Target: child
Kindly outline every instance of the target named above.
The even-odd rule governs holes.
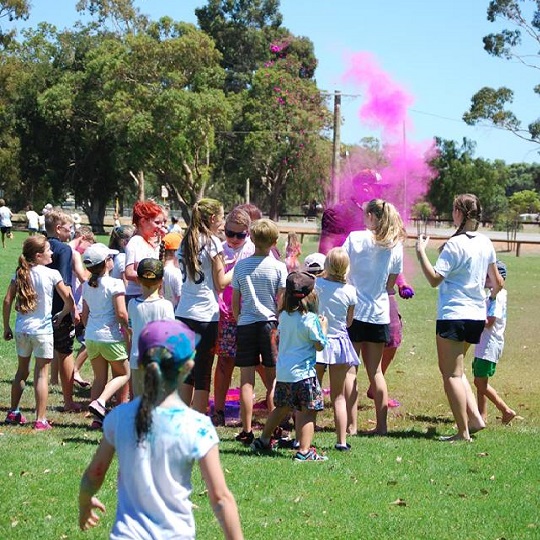
[[[52,253],[49,243],[43,235],[26,238],[15,276],[10,283],[3,304],[4,340],[10,340],[14,338],[9,322],[12,305],[14,301],[17,314],[15,325],[15,336],[18,358],[18,368],[12,384],[11,397],[11,407],[4,422],[11,424],[26,424],[26,419],[19,410],[19,404],[29,373],[29,363],[33,352],[35,357],[34,380],[34,387],[36,406],[36,421],[33,428],[40,431],[52,429],[46,417],[46,411],[48,395],[48,366],[53,357],[53,325],[61,322],[64,317],[68,316],[74,304],[69,289],[63,282],[60,273],[47,267],[52,261]],[[54,289],[63,301],[63,309],[52,320],[51,309]]]
[[[345,391],[346,380],[347,376],[356,378],[356,368],[359,364],[359,360],[347,332],[347,328],[352,324],[357,297],[355,288],[351,285],[346,283],[346,278],[349,268],[349,258],[343,248],[332,248],[328,253],[325,260],[323,277],[317,278],[315,287],[319,300],[319,312],[328,319],[327,344],[323,350],[318,361],[328,366],[330,378],[330,388],[331,398],[334,410],[334,417],[337,440],[335,448],[340,451],[350,451],[350,445],[346,441],[347,425],[347,407]]]
[[[304,259],[304,263],[303,270],[315,276],[316,277],[323,273],[326,257],[323,253],[316,252],[309,255]]]
[[[176,317],[201,336],[201,340],[198,345],[194,368],[183,384],[181,396],[184,402],[203,414],[207,413],[215,348],[217,337],[219,314],[218,294],[230,283],[232,271],[225,273],[222,253],[223,249],[221,240],[218,236],[224,229],[224,211],[220,201],[208,198],[201,200],[193,206],[191,221],[177,253],[183,276],[182,294],[175,312]]]
[[[285,261],[288,272],[296,271],[299,270],[300,266],[298,259],[301,253],[301,245],[295,232],[289,232],[285,249],[286,253],[286,257]]]
[[[119,253],[114,258],[114,264],[110,275],[114,278],[123,280],[126,287],[127,287],[128,282],[125,276],[125,267],[126,255],[125,250],[128,243],[135,231],[135,227],[132,225],[120,225],[115,227],[114,227],[111,233],[108,245],[110,249],[117,250]]]
[[[163,296],[173,304],[174,310],[177,307],[181,294],[183,278],[182,273],[178,265],[176,254],[182,239],[182,235],[176,232],[171,232],[164,236],[162,241],[164,269],[163,290]]]
[[[188,407],[179,397],[179,385],[193,366],[193,358],[198,336],[178,320],[149,322],[139,337],[140,370],[144,372],[144,389],[142,397],[114,409],[105,419],[103,440],[81,480],[79,496],[79,526],[83,530],[96,526],[100,520],[96,510],[105,511],[105,507],[94,495],[102,485],[115,453],[118,452],[118,503],[111,538],[195,538],[195,524],[190,496],[192,491],[191,476],[193,461],[198,461],[214,513],[227,539],[239,540],[243,538],[236,502],[226,484],[219,458],[218,437],[209,419]]]
[[[160,297],[159,292],[162,285],[164,271],[162,262],[153,258],[145,258],[140,261],[137,267],[138,280],[142,290],[142,295],[132,300],[128,305],[128,317],[131,330],[131,347],[129,359],[131,376],[132,392],[134,396],[142,395],[144,371],[138,368],[138,339],[141,332],[146,323],[157,320],[174,319],[174,310],[170,301]]]
[[[247,445],[252,444],[254,437],[252,431],[253,399],[253,389],[255,381],[255,371],[261,360],[266,372],[265,380],[267,392],[267,403],[269,412],[273,409],[273,391],[277,353],[276,331],[277,327],[277,313],[279,302],[284,290],[287,274],[286,265],[270,256],[270,251],[279,238],[279,230],[273,221],[264,218],[251,223],[250,234],[256,250],[253,255],[238,262],[234,268],[233,281],[232,311],[237,323],[237,345],[235,365],[241,368],[240,385],[241,383],[240,406],[242,425],[242,431],[235,439]]]
[[[227,392],[229,388],[235,364],[236,351],[237,327],[236,321],[232,312],[232,301],[233,289],[229,284],[223,291],[219,300],[220,315],[218,327],[217,354],[217,362],[214,374],[214,412],[212,416],[212,420],[215,426],[225,426],[225,404]],[[244,210],[235,208],[228,214],[225,224],[225,240],[223,244],[224,263],[226,272],[230,271],[238,261],[250,256],[255,252],[255,247],[249,236],[251,221],[249,214]]]
[[[130,373],[125,337],[128,333],[128,318],[124,299],[125,289],[123,281],[108,276],[113,264],[113,256],[118,253],[99,242],[89,247],[83,255],[83,262],[92,275],[83,286],[83,305],[81,318],[85,326],[85,340],[88,356],[92,365],[94,377],[91,394],[92,401],[87,409],[96,417],[91,427],[100,429],[106,413],[106,405],[108,400],[129,381]],[[107,384],[109,364],[112,372],[112,379]]]
[[[318,454],[312,444],[317,411],[322,410],[324,405],[321,389],[316,377],[315,366],[315,352],[324,348],[327,342],[325,335],[327,321],[325,317],[317,315],[318,306],[317,295],[314,290],[315,278],[306,272],[293,272],[287,276],[285,293],[279,319],[279,353],[277,362],[276,383],[274,398],[275,408],[270,414],[260,437],[254,440],[250,447],[256,452],[269,450],[273,448],[272,435],[284,417],[292,411],[296,410],[296,438],[300,444],[298,450],[293,458],[298,462],[315,461],[326,461],[327,457]]]
[[[128,282],[126,289],[126,303],[140,295],[142,290],[137,278],[137,266],[139,261],[145,258],[159,258],[159,254],[161,238],[166,232],[164,232],[165,216],[165,210],[158,204],[151,200],[136,202],[133,207],[132,216],[133,223],[136,228],[136,232],[131,238],[127,244],[125,250],[125,277]]]
[[[13,238],[12,229],[12,220],[13,215],[11,211],[5,204],[5,200],[0,198],[0,230],[2,245],[3,248],[5,248],[5,237],[7,236],[8,240]]]
[[[487,320],[479,342],[475,348],[475,357],[472,365],[475,385],[477,390],[477,398],[479,411],[485,422],[487,418],[487,399],[492,402],[502,414],[502,423],[507,424],[515,418],[516,412],[509,407],[489,383],[489,378],[495,374],[497,364],[502,354],[504,345],[504,334],[506,323],[507,301],[507,289],[501,289],[493,300],[486,296],[487,310]],[[506,265],[499,259],[496,263],[500,275],[505,281],[507,273]],[[488,273],[486,279],[485,286],[491,290],[493,284]]]
[[[39,216],[37,212],[33,208],[33,204],[27,204],[27,210],[25,214],[27,221],[27,229],[30,237],[38,233],[39,226]]]
[[[400,215],[391,203],[378,199],[373,199],[366,204],[364,211],[364,220],[367,230],[354,231],[349,234],[343,246],[350,259],[350,267],[349,282],[356,288],[358,301],[355,310],[354,319],[348,330],[352,342],[357,354],[361,354],[374,395],[376,415],[376,427],[365,434],[387,435],[388,396],[386,383],[381,367],[382,357],[385,343],[389,341],[390,310],[387,291],[394,286],[397,276],[402,271],[403,251],[402,241],[407,237]],[[350,410],[354,411],[357,393],[356,384],[348,392],[349,396]],[[355,421],[351,419],[354,426]],[[349,430],[354,433],[354,429]]]
[[[60,379],[64,401],[63,412],[77,412],[81,410],[81,404],[73,402],[73,383],[74,369],[73,350],[75,331],[75,327],[80,321],[79,311],[75,305],[73,309],[73,316],[65,316],[59,325],[53,327],[55,356],[53,363],[51,379],[55,384],[58,372],[60,375]],[[66,286],[70,287],[70,296],[71,294],[73,256],[71,247],[67,243],[71,237],[71,230],[72,221],[71,216],[59,210],[50,209],[45,216],[45,225],[48,239],[53,254],[52,261],[48,266],[59,271]],[[63,309],[64,303],[61,297],[57,293],[53,294],[52,312],[53,316]],[[55,378],[55,363],[57,372]]]

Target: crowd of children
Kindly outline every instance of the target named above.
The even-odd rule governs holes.
[[[73,402],[73,383],[88,387],[79,371],[87,356],[94,372],[88,411],[93,415],[92,428],[104,430],[105,438],[86,474],[81,488],[81,528],[97,524],[95,509],[102,506],[94,497],[116,449],[121,468],[131,466],[133,451],[125,448],[124,435],[145,441],[150,431],[167,439],[171,431],[185,434],[187,445],[180,448],[198,459],[217,513],[225,512],[221,526],[235,538],[241,538],[236,506],[221,476],[214,426],[225,426],[225,401],[235,367],[239,367],[241,432],[235,438],[257,452],[268,452],[281,443],[281,424],[291,415],[295,423],[294,460],[302,462],[328,459],[313,446],[317,412],[323,409],[322,381],[328,371],[337,451],[350,451],[350,436],[357,434],[357,367],[363,363],[369,381],[368,396],[375,401],[376,426],[363,434],[387,435],[388,407],[400,405],[388,397],[385,373],[401,341],[401,322],[395,296],[396,286],[402,299],[415,295],[403,276],[403,242],[406,236],[400,215],[390,202],[375,198],[363,206],[365,230],[351,232],[341,246],[307,256],[302,266],[298,259],[302,249],[295,235],[288,235],[285,264],[279,260],[277,225],[247,205],[233,209],[225,219],[223,205],[214,199],[202,199],[193,206],[190,224],[183,235],[176,227],[167,233],[167,210],[153,201],[137,202],[133,208],[133,226],[117,225],[112,232],[109,246],[96,242],[91,230],[81,226],[70,244],[72,217],[52,208],[44,219],[48,237],[34,234],[25,240],[19,264],[3,301],[4,339],[15,338],[19,364],[13,383],[7,424],[24,424],[27,420],[18,408],[33,353],[36,358],[34,376],[37,430],[51,429],[46,415],[49,363],[57,362],[66,412],[79,412],[80,404]],[[455,234],[446,242],[434,266],[424,252],[429,239],[421,236],[415,245],[421,268],[431,286],[439,286],[436,340],[443,385],[458,429],[447,441],[470,440],[470,434],[485,428],[488,399],[494,403],[507,424],[517,415],[488,383],[503,350],[506,315],[505,269],[488,238],[476,232],[481,214],[480,202],[473,195],[460,195],[454,201]],[[268,418],[258,438],[253,431],[254,386],[257,371],[265,386]],[[185,527],[193,527],[186,501],[188,484],[178,479],[183,503],[173,509],[159,503],[164,523],[175,524],[174,512],[186,512]],[[477,402],[462,369],[467,344],[476,344],[473,365]],[[163,425],[163,408],[178,414],[178,427]],[[209,407],[213,364],[216,353],[213,411]],[[74,365],[73,356],[74,334],[83,345]],[[115,527],[119,532],[126,524],[119,506]],[[14,334],[9,324],[13,303],[17,312]],[[195,437],[197,425],[209,430],[206,438]],[[126,484],[119,487],[119,504],[125,490],[142,488]],[[135,446],[143,454],[154,444],[154,436],[149,443]],[[109,412],[113,396],[121,406]]]

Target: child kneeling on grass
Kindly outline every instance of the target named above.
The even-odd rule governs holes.
[[[316,350],[323,350],[327,342],[326,335],[327,321],[324,316],[318,316],[318,298],[314,290],[315,278],[307,272],[293,272],[287,277],[285,292],[279,318],[279,346],[276,373],[276,385],[274,395],[275,408],[270,414],[261,436],[250,445],[255,452],[273,449],[273,442],[271,436],[280,423],[291,410],[296,410],[296,437],[300,447],[294,456],[295,461],[326,461],[327,457],[318,454],[311,445],[313,437],[317,411],[322,410],[324,405],[322,392],[316,376],[315,366]]]

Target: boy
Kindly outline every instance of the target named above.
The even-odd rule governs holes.
[[[273,258],[270,254],[272,247],[276,245],[279,235],[277,225],[269,219],[260,219],[251,224],[250,235],[256,249],[253,255],[238,262],[235,266],[232,281],[233,292],[232,301],[232,311],[238,325],[237,332],[237,347],[235,365],[241,368],[241,389],[240,402],[242,426],[242,431],[235,439],[249,446],[254,440],[252,429],[253,401],[253,390],[255,379],[255,371],[260,362],[260,356],[266,373],[267,402],[269,412],[273,409],[273,392],[277,354],[277,314],[278,304],[285,289],[287,270],[285,264]]]
[[[73,355],[73,349],[75,330],[75,325],[80,324],[80,313],[75,305],[72,316],[65,316],[58,325],[53,325],[54,351],[54,358],[51,371],[51,383],[56,385],[59,372],[64,402],[64,412],[77,412],[81,410],[81,405],[73,401],[74,364]],[[69,287],[71,296],[72,272],[73,259],[71,246],[66,243],[70,240],[72,220],[69,215],[59,210],[50,210],[45,216],[45,225],[47,236],[53,255],[52,263],[48,267],[59,271],[65,284]],[[63,309],[64,303],[62,299],[55,291],[53,296],[52,313],[53,317]]]
[[[128,305],[128,316],[131,333],[130,367],[131,373],[131,384],[133,397],[141,395],[144,385],[144,370],[140,370],[138,366],[138,344],[139,336],[146,323],[157,320],[174,320],[174,309],[171,302],[159,296],[159,292],[163,282],[164,270],[162,262],[157,259],[145,258],[138,263],[137,270],[137,280],[142,288],[142,294],[138,297],[132,299]]]
[[[489,295],[486,299],[487,307],[487,320],[479,342],[475,348],[475,357],[472,364],[475,385],[477,389],[477,398],[479,411],[485,422],[487,418],[487,399],[492,402],[502,414],[502,424],[508,424],[516,416],[516,412],[508,407],[508,406],[489,383],[489,378],[494,375],[498,361],[502,355],[504,344],[504,332],[506,324],[507,298],[507,290],[502,288],[493,300]],[[506,265],[499,259],[496,263],[500,275],[505,281],[507,273]],[[491,290],[492,284],[490,279],[487,275],[485,286]]]

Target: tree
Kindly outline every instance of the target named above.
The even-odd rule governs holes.
[[[24,20],[28,18],[30,9],[30,0],[4,0],[0,2],[0,19],[6,19],[10,22],[20,19]],[[5,31],[3,27],[0,26],[0,46],[6,47],[10,44],[16,34],[15,30]]]
[[[538,48],[540,41],[540,3],[536,0],[528,2],[523,0],[491,0],[487,12],[487,18],[491,22],[501,19],[514,27],[514,29],[504,29],[497,33],[490,34],[483,39],[485,50],[491,55],[509,60],[521,62],[524,66],[536,69],[540,67],[538,53],[532,56],[525,53],[521,47],[523,36],[532,42],[532,46]],[[517,136],[525,140],[536,142],[540,141],[540,119],[534,119],[525,130],[521,122],[507,106],[513,102],[513,91],[505,87],[495,88],[484,87],[472,97],[470,110],[463,115],[464,121],[470,125],[475,125],[484,120],[490,121],[494,125],[509,130]],[[534,87],[535,94],[540,94],[540,84]],[[533,10],[528,18],[529,7]]]

